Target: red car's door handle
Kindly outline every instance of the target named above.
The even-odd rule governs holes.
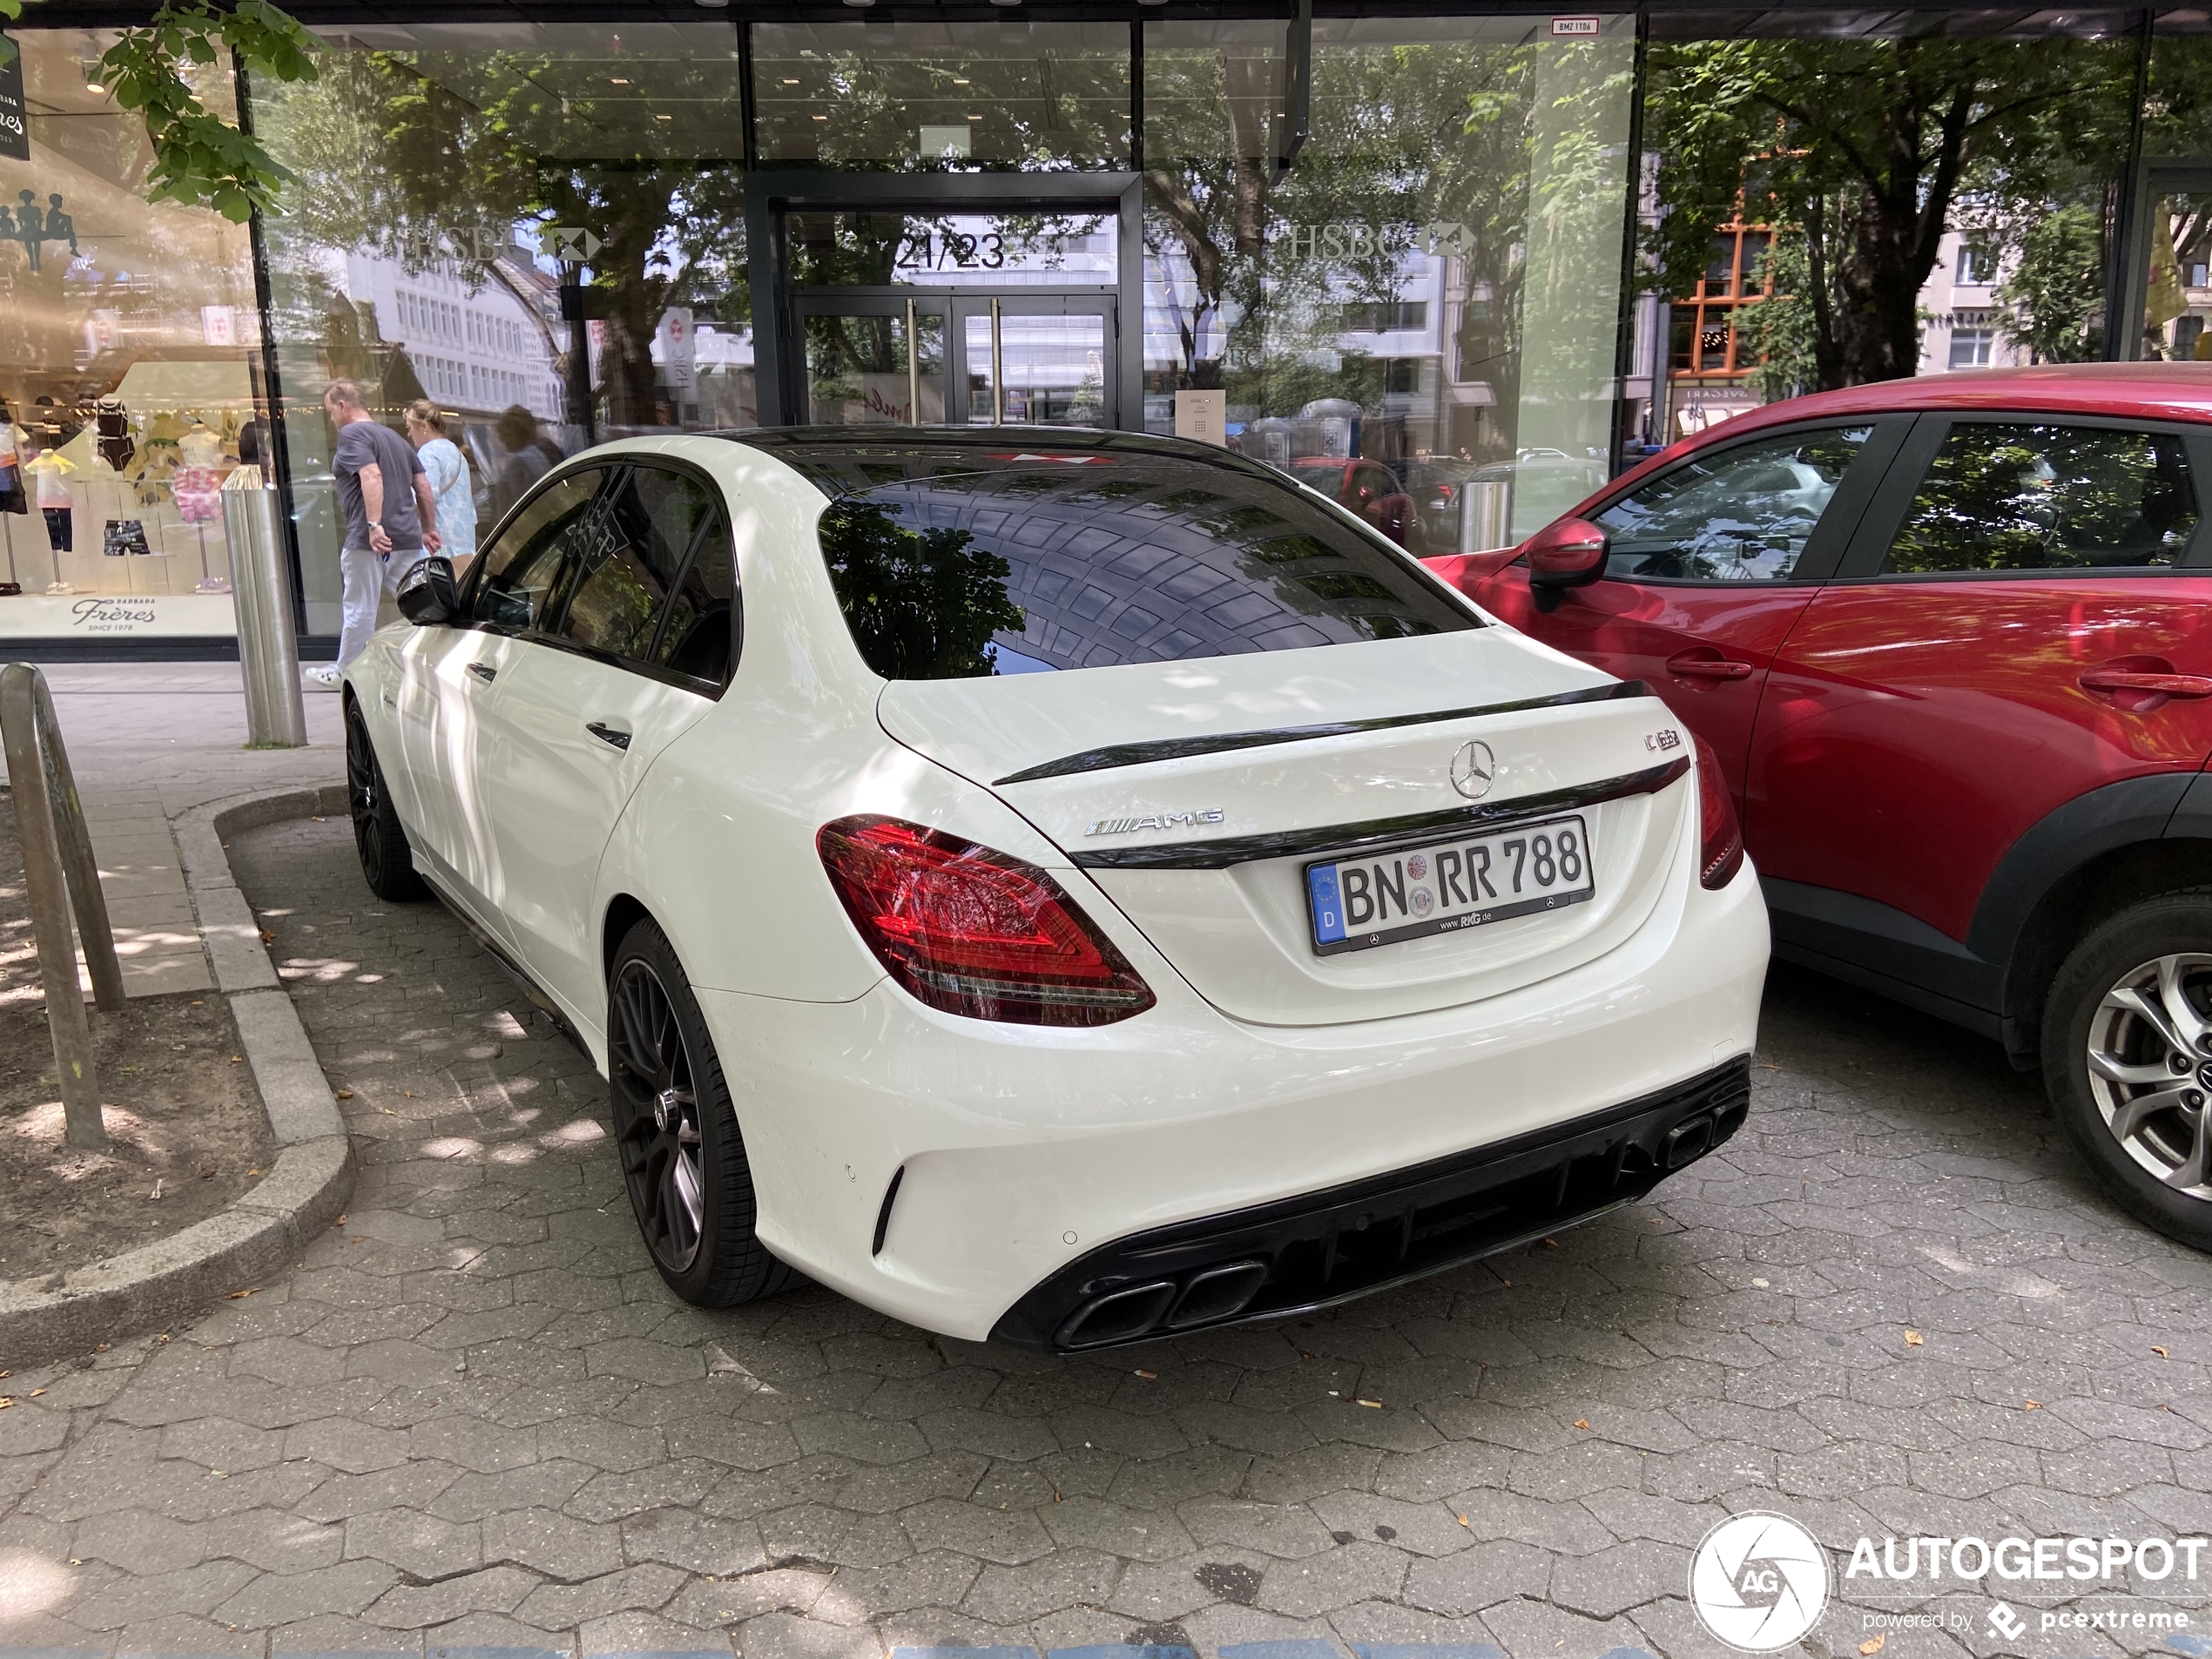
[[[1683,652],[1669,659],[1666,664],[1669,673],[1683,678],[1734,681],[1750,678],[1756,670],[1750,663]]]
[[[2086,690],[2097,692],[2155,693],[2175,698],[2201,698],[2212,697],[2212,678],[2173,672],[2135,671],[2114,669],[2092,669],[2080,675],[2078,684]]]

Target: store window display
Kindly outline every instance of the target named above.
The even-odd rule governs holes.
[[[110,30],[29,30],[11,37],[22,55],[29,158],[0,155],[0,640],[96,636],[222,637],[236,631],[219,483],[239,462],[237,437],[263,411],[256,398],[257,311],[248,232],[210,210],[145,199],[151,158],[141,117],[122,110],[86,73],[114,38]],[[235,116],[227,76],[210,69],[196,90],[226,119]]]

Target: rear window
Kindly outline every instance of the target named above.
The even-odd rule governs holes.
[[[871,668],[889,679],[955,678],[1185,659],[1404,637],[1473,628],[1480,624],[1413,560],[1269,476],[1170,455],[1125,454],[979,468],[974,451],[840,470],[847,492],[831,502],[819,523],[820,547],[853,636]]]

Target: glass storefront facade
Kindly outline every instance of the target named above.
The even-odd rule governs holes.
[[[0,226],[0,381],[33,496],[36,456],[69,461],[66,549],[36,509],[0,516],[22,599],[144,598],[215,636],[230,630],[220,521],[203,487],[263,450],[286,489],[308,652],[337,632],[341,582],[324,388],[351,380],[388,423],[427,400],[463,455],[482,529],[556,459],[610,436],[805,421],[1073,424],[1198,435],[1293,472],[1422,553],[1524,536],[1652,447],[1775,395],[1883,374],[2065,358],[2212,355],[2212,8],[2061,12],[1639,10],[1584,13],[1321,6],[1304,33],[1287,8],[1071,7],[787,6],[770,17],[610,9],[604,20],[445,22],[432,6],[294,8],[326,43],[317,82],[243,87],[247,118],[298,182],[251,233],[205,212],[143,203],[144,138],[87,76],[107,37],[84,30],[21,30],[30,156],[0,155],[0,206],[26,197],[38,235]],[[1868,217],[1885,187],[1838,159],[1885,108],[1909,115],[1941,248],[1892,269],[1866,253],[1897,230]],[[1939,155],[1944,99],[1964,98],[1973,132],[1957,156]],[[0,637],[35,637],[55,626],[1,595]],[[1918,284],[1919,293],[1862,326],[1856,295]],[[128,460],[103,462],[104,421],[127,427]]]

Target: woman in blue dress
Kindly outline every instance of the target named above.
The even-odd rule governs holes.
[[[473,478],[464,454],[446,435],[444,416],[428,399],[417,399],[406,411],[407,436],[415,447],[432,486],[435,502],[435,522],[443,543],[442,551],[452,561],[457,574],[465,570],[475,550],[476,517]]]

